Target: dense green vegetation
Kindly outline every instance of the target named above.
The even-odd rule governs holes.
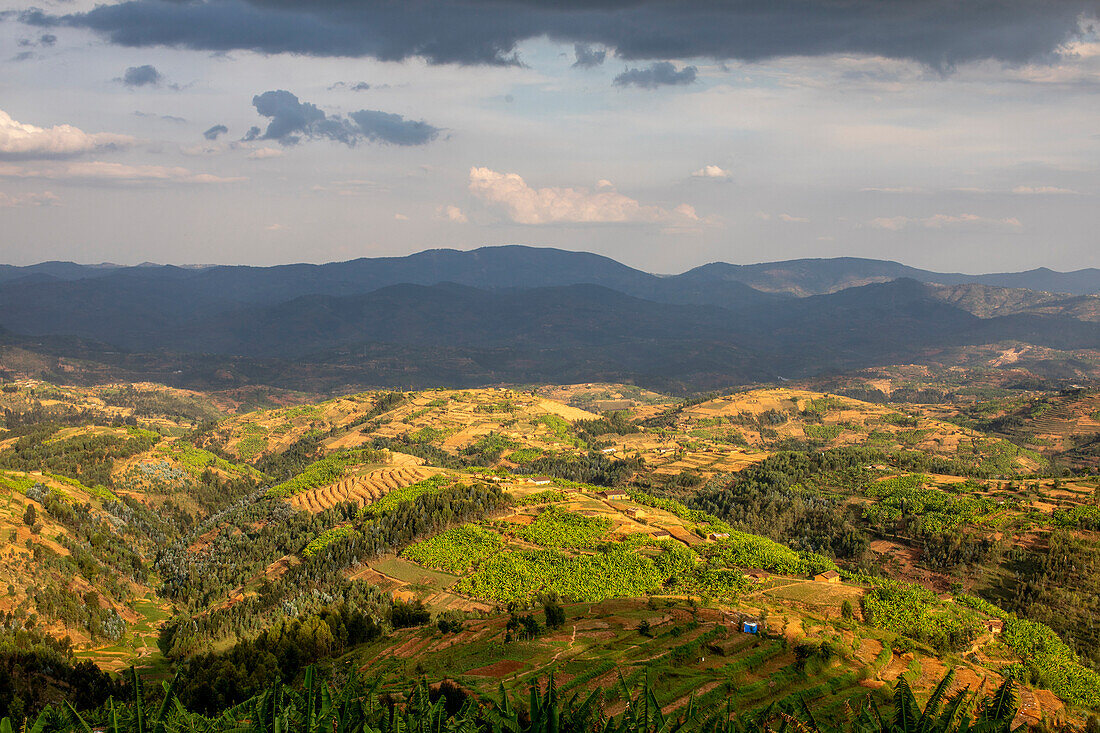
[[[510,550],[499,553],[482,562],[474,573],[459,581],[456,590],[484,600],[500,603],[531,600],[541,593],[552,591],[564,600],[594,602],[609,598],[641,596],[658,588],[659,576],[653,561],[622,545],[613,545],[592,555],[569,555],[551,550],[520,551]]]
[[[1028,549],[1013,547],[1005,552],[1005,573],[987,588],[984,594],[996,604],[1025,618],[1048,626],[1058,632],[1093,669],[1100,669],[1100,592],[1100,547],[1094,537],[1059,528],[1046,535],[1044,543]]]
[[[654,496],[640,490],[631,490],[629,494],[632,501],[642,505],[663,510],[683,519],[696,523],[708,531],[726,533],[731,531],[730,525],[712,514],[694,509],[690,509],[680,502],[670,498]]]
[[[640,459],[617,459],[598,452],[591,452],[585,455],[563,454],[544,456],[523,464],[517,471],[523,474],[532,475],[542,474],[570,481],[602,486],[618,486],[626,483],[642,466]]]
[[[801,550],[857,561],[863,559],[869,542],[859,522],[859,517],[831,492],[839,489],[847,493],[857,487],[869,485],[872,476],[866,467],[884,456],[861,449],[835,449],[823,452],[798,453],[788,452],[778,453],[757,464],[748,467],[723,484],[708,487],[686,500],[689,506],[721,517],[736,529],[765,536]]]
[[[565,697],[559,691],[552,674],[546,682],[533,681],[527,694],[520,691],[510,696],[502,689],[496,699],[479,699],[450,682],[433,689],[422,679],[404,694],[404,705],[397,705],[392,696],[380,696],[376,685],[354,677],[335,689],[319,681],[315,669],[308,668],[300,688],[274,684],[235,706],[216,705],[205,715],[182,703],[176,685],[168,686],[160,701],[148,699],[135,672],[131,677],[128,705],[112,703],[81,713],[47,710],[29,726],[34,730],[52,729],[86,731],[97,725],[117,733],[140,733],[149,728],[155,731],[264,733],[275,731],[362,733],[437,733],[441,731],[536,733],[580,733],[597,730],[607,733],[762,733],[792,729],[808,733],[941,733],[1010,733],[1018,705],[1012,682],[1008,680],[991,695],[981,699],[967,689],[950,695],[954,674],[948,673],[922,709],[905,679],[899,677],[886,710],[868,703],[836,729],[817,720],[801,695],[757,711],[739,710],[728,704],[692,705],[675,717],[665,715],[649,680],[643,678],[634,689],[624,681],[620,687]],[[623,699],[624,711],[615,717],[606,713],[605,700]],[[13,727],[6,718],[0,724],[5,733]]]
[[[797,552],[768,538],[733,530],[729,537],[700,547],[700,551],[703,556],[728,567],[759,568],[782,574],[799,575],[823,572],[836,569],[835,563],[823,556],[807,552]]]
[[[381,451],[367,450],[353,450],[335,453],[310,464],[294,477],[275,485],[267,491],[268,496],[286,498],[305,491],[336,482],[343,477],[350,466],[361,464],[381,463],[384,459],[384,455]]]
[[[254,638],[238,642],[225,652],[210,652],[190,657],[182,666],[176,692],[182,702],[195,711],[210,715],[242,702],[268,688],[275,681],[292,682],[306,666],[327,658],[338,656],[350,648],[379,637],[383,629],[372,616],[344,604],[294,618],[281,620]]]
[[[540,512],[530,525],[521,525],[511,531],[516,537],[547,548],[591,549],[603,541],[610,527],[610,521],[600,517],[589,517],[560,509],[554,506],[550,506]]]
[[[438,475],[392,491],[370,504],[364,507],[361,513],[365,516],[379,516],[401,504],[413,501],[422,496],[428,495],[442,491],[453,482],[444,475]]]
[[[132,428],[118,435],[114,432],[100,433],[79,433],[70,437],[56,438],[56,426],[43,425],[17,439],[10,449],[0,453],[0,467],[24,471],[49,471],[73,478],[88,486],[99,484],[110,486],[112,482],[111,474],[115,460],[133,456],[148,450],[160,440],[160,436],[150,431]]]
[[[498,534],[473,524],[466,524],[458,527],[453,527],[428,539],[409,546],[401,553],[404,557],[431,568],[454,573],[461,573],[476,565],[502,548],[502,541]]]
[[[965,494],[951,494],[944,490],[925,487],[928,478],[920,474],[909,474],[876,482],[867,488],[866,495],[877,498],[876,502],[864,509],[864,516],[873,525],[894,532],[903,532],[917,537],[938,535],[957,530],[964,525],[973,525],[987,518],[999,506],[991,499]]]
[[[60,707],[66,701],[78,709],[92,709],[100,707],[111,697],[123,694],[124,688],[118,679],[102,671],[90,661],[79,661],[74,657],[71,644],[66,640],[58,641],[36,629],[19,628],[11,614],[5,614],[0,620],[0,718],[10,718],[18,721],[37,714],[49,705]]]
[[[956,605],[941,603],[933,592],[916,585],[887,581],[875,585],[861,600],[864,619],[870,624],[925,643],[940,653],[967,651],[983,630],[981,619],[976,614],[967,612]]]
[[[664,451],[647,453],[660,470],[637,457],[615,458],[598,449],[639,428],[626,412],[574,423],[553,415],[539,416],[531,448],[514,429],[521,400],[481,402],[467,394],[434,401],[414,415],[456,402],[499,421],[492,430],[457,448],[440,447],[466,423],[452,420],[426,426],[402,411],[394,438],[370,437],[369,447],[331,451],[334,439],[370,432],[414,396],[396,392],[353,399],[326,414],[328,402],[269,412],[287,421],[202,423],[188,438],[183,426],[145,430],[132,426],[88,426],[89,413],[37,407],[10,411],[9,446],[0,455],[0,488],[11,494],[20,533],[37,538],[45,524],[65,530],[43,542],[19,542],[17,563],[40,570],[42,579],[8,591],[21,599],[1,621],[11,638],[57,620],[121,654],[133,652],[135,638],[123,616],[135,603],[135,585],[153,587],[176,607],[161,629],[157,663],[182,670],[174,693],[193,722],[243,703],[277,683],[293,683],[309,663],[340,670],[349,652],[398,628],[429,624],[446,640],[478,622],[475,600],[511,612],[506,645],[548,640],[540,621],[561,627],[560,603],[649,596],[650,609],[672,597],[689,597],[693,609],[721,602],[725,610],[782,603],[810,630],[850,592],[835,638],[814,638],[793,650],[796,663],[777,671],[776,684],[815,691],[793,675],[853,660],[861,632],[874,635],[889,647],[950,657],[987,642],[986,616],[1006,619],[1003,643],[1024,660],[1008,671],[1021,682],[1047,687],[1079,706],[1099,705],[1100,526],[1090,483],[1075,484],[1053,510],[1037,486],[989,479],[1014,459],[1009,447],[976,438],[953,460],[915,451],[854,447],[820,450],[843,431],[867,432],[858,422],[826,426],[821,420],[842,404],[833,398],[797,401],[797,408],[751,416],[753,428],[801,423],[807,438],[732,475],[713,475],[728,426],[746,415],[698,420],[700,435],[674,434],[684,411],[673,407],[650,422],[682,443],[669,470]],[[452,471],[393,491],[363,509],[349,502],[315,513],[297,511],[284,498],[346,478],[388,458],[380,449],[400,450]],[[95,693],[77,706],[94,709],[124,686],[108,687],[61,649],[36,648],[37,657],[6,657],[0,629],[0,658],[50,694],[24,690],[6,703],[17,715],[63,699],[62,687],[83,684]],[[216,416],[209,405],[139,391],[118,391],[143,418],[199,422]],[[980,598],[950,604],[923,587],[884,580],[900,566],[869,549],[878,538],[943,588],[971,588]],[[745,567],[802,577],[839,566],[869,588],[860,603],[855,589],[782,580],[760,584],[746,577]],[[650,512],[614,523],[593,510],[594,492],[613,485]],[[516,475],[553,475],[555,487],[535,492],[519,484],[515,503],[500,488]],[[928,419],[898,412],[887,420],[905,428],[897,441],[926,439]],[[679,641],[675,655],[720,655],[705,635]],[[451,607],[398,602],[362,578]],[[709,705],[731,692],[738,676],[731,666],[721,687],[706,694]],[[530,522],[502,520],[513,504],[525,506]],[[597,658],[573,679],[611,671]],[[672,632],[638,625],[640,642]],[[935,471],[970,477],[966,482],[930,478]],[[45,469],[44,483],[15,471]],[[39,671],[56,667],[63,670],[51,683]],[[681,535],[668,513],[698,537]],[[664,527],[687,541],[659,538]],[[994,642],[984,652],[1011,655]],[[406,674],[423,660],[409,659]]]
[[[123,385],[99,390],[98,395],[105,404],[132,409],[134,416],[141,418],[165,418],[188,422],[200,423],[207,420],[216,420],[224,415],[206,401],[189,394],[133,385]]]
[[[1093,709],[1100,708],[1100,673],[1081,664],[1076,654],[1048,627],[1043,624],[1019,618],[1014,614],[1008,613],[981,599],[971,596],[961,596],[958,602],[994,617],[1003,620],[1005,624],[1003,635],[1005,642],[1018,653],[1023,661],[1010,672],[1020,679],[1047,687],[1064,699]]]

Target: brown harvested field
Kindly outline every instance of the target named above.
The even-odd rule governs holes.
[[[537,394],[555,401],[584,409],[594,409],[602,411],[629,409],[633,411],[647,407],[652,404],[669,402],[668,396],[634,386],[629,386],[611,383],[584,383],[569,385],[548,385],[540,387],[536,390]]]
[[[348,574],[349,579],[366,581],[384,591],[388,592],[403,587],[401,582],[377,572],[368,566],[362,566]]]
[[[599,419],[599,415],[593,413],[588,411],[573,407],[554,401],[546,399],[540,399],[537,404],[539,408],[548,413],[556,415],[570,421]]]
[[[879,679],[892,682],[905,673],[913,659],[913,653],[900,654],[894,653],[890,661],[885,668],[882,669],[878,675]]]
[[[503,660],[495,663],[474,669],[469,670],[465,673],[474,676],[479,676],[497,678],[503,678],[521,670],[525,666],[525,662],[514,660]]]
[[[805,581],[772,588],[763,592],[767,596],[812,607],[839,608],[846,599],[857,605],[864,592],[862,588],[841,583],[830,583],[811,581]]]
[[[444,439],[441,445],[444,449],[454,450],[475,442],[480,438],[493,432],[493,426],[485,425],[471,425],[457,431]]]
[[[877,565],[888,570],[891,576],[909,582],[918,583],[937,591],[945,591],[949,589],[953,580],[950,576],[927,569],[920,565],[921,554],[919,549],[900,543],[888,540],[873,540],[868,547],[875,556]]]
[[[526,392],[508,389],[487,388],[467,390],[431,390],[415,394],[412,399],[383,416],[372,435],[395,438],[400,436],[426,433],[435,445],[456,453],[493,432],[521,447],[552,448],[566,447],[546,422],[548,416],[557,416],[569,422],[599,418],[595,414]]]
[[[493,609],[492,605],[474,600],[464,596],[460,596],[449,592],[440,592],[423,599],[425,604],[431,609],[456,610],[466,612],[487,612]]]
[[[671,534],[673,538],[689,546],[692,546],[705,543],[706,540],[680,526],[669,526],[664,528]]]
[[[356,448],[370,444],[373,440],[373,435],[353,430],[340,436],[329,438],[323,442],[326,451],[330,451],[344,450]]]
[[[379,468],[362,475],[348,477],[336,482],[294,495],[288,500],[295,508],[312,512],[318,512],[342,502],[353,502],[362,506],[372,503],[392,491],[419,482],[439,473],[438,469],[414,465],[401,465]]]
[[[276,580],[280,578],[284,575],[292,568],[300,564],[299,557],[292,555],[287,555],[270,564],[263,572],[263,576],[269,580]]]
[[[866,443],[873,432],[903,447],[944,455],[953,455],[962,447],[968,450],[972,441],[988,439],[970,430],[944,421],[916,408],[863,402],[855,399],[801,389],[775,388],[746,391],[718,398],[686,408],[679,417],[678,426],[700,440],[719,444],[711,449],[730,454],[734,452],[729,445],[723,445],[723,435],[733,430],[753,448],[763,448],[785,439],[819,439],[829,446],[859,445]],[[703,461],[690,454],[657,469],[662,473],[671,473],[688,468],[703,468]],[[895,418],[898,413],[920,411],[915,426],[898,425]],[[760,458],[749,453],[732,470],[737,470]],[[814,402],[828,398],[828,403],[822,412],[819,401],[814,414],[806,414]],[[1016,459],[1021,468],[1034,470],[1027,457],[1022,455]],[[778,423],[764,413],[777,413],[783,417]],[[719,466],[710,466],[702,470],[720,472]],[[816,438],[824,431],[828,438]]]

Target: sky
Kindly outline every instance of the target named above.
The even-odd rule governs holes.
[[[1100,178],[1100,0],[441,0],[126,0],[103,4],[74,0],[0,0],[0,263],[25,264],[41,261],[263,265],[401,255],[432,248],[522,244],[597,252],[650,272],[676,273],[710,261],[747,263],[807,257],[853,256],[890,259],[933,270],[973,272],[1100,267],[1097,208]]]

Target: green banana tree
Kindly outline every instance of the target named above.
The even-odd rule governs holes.
[[[162,685],[164,694],[158,705],[148,705],[137,670],[129,670],[133,698],[124,705],[112,699],[100,710],[80,712],[68,704],[62,712],[49,708],[17,729],[9,719],[0,720],[0,733],[303,733],[1018,733],[1011,725],[1019,708],[1012,680],[1006,679],[993,695],[980,699],[967,688],[950,694],[956,675],[947,673],[922,708],[905,678],[895,683],[890,714],[885,714],[869,695],[858,711],[850,711],[848,722],[834,728],[819,723],[805,699],[793,705],[773,704],[751,715],[735,709],[731,699],[717,709],[699,710],[693,695],[686,706],[675,716],[665,714],[647,677],[632,691],[620,673],[618,683],[626,709],[615,715],[606,714],[602,689],[561,699],[553,672],[543,685],[531,683],[524,706],[500,685],[498,700],[475,701],[469,697],[455,714],[448,713],[444,695],[432,701],[432,691],[423,679],[413,685],[402,704],[380,701],[378,680],[365,683],[354,675],[335,690],[310,667],[305,670],[302,686],[292,687],[277,681],[265,691],[212,717],[190,711],[176,696],[176,679]]]

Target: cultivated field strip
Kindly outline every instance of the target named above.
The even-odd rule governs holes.
[[[312,512],[318,512],[342,502],[353,502],[362,506],[372,503],[390,492],[429,478],[437,472],[431,468],[412,465],[379,468],[363,475],[348,477],[336,482],[294,495],[289,500],[296,508]]]

